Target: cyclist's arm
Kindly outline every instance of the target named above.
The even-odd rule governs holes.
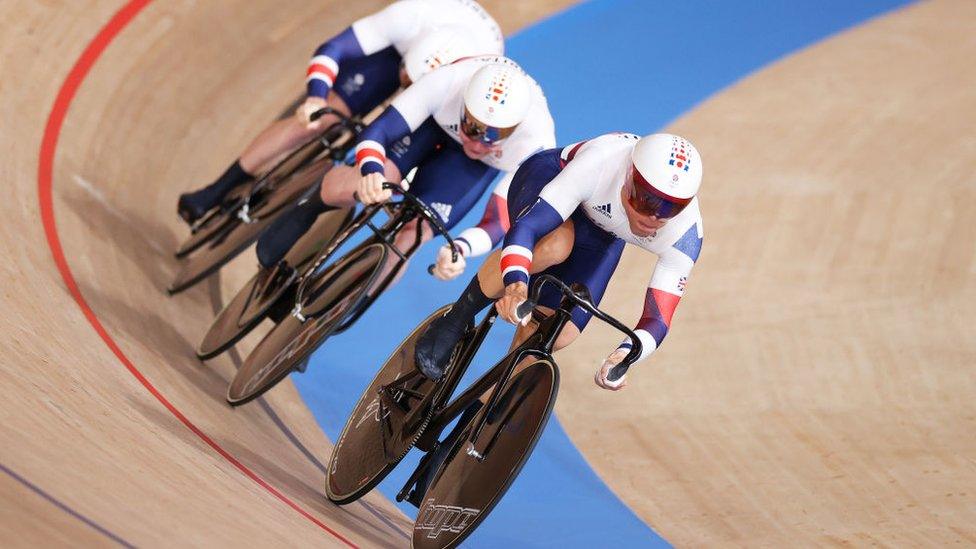
[[[492,192],[482,218],[476,226],[468,228],[461,232],[455,240],[462,255],[466,257],[474,257],[485,254],[494,248],[504,237],[510,227],[510,221],[508,213],[507,200],[508,189],[514,174],[508,171],[501,179]]]
[[[660,346],[669,330],[674,312],[683,294],[685,285],[701,249],[702,239],[696,224],[673,246],[660,255],[645,295],[645,301],[643,313],[634,330],[642,344],[642,352],[638,360],[646,358]],[[617,349],[628,350],[633,346],[630,339],[626,338]]]
[[[339,66],[342,62],[370,55],[395,44],[403,43],[416,33],[418,13],[416,9],[410,9],[413,2],[397,2],[378,12],[359,20],[338,35],[320,45],[315,51],[307,69],[306,78],[307,96],[325,98],[331,89],[338,74]]]
[[[454,73],[445,67],[429,74],[403,91],[382,114],[361,133],[356,149],[356,162],[363,176],[373,173],[383,173],[386,158],[385,151],[387,146],[415,130],[428,118],[438,110],[446,99],[453,81]]]
[[[503,281],[506,286],[520,282],[527,284],[535,245],[540,239],[563,223],[592,192],[593,186],[586,183],[591,180],[592,171],[586,163],[570,164],[543,188],[536,203],[517,219],[505,236],[501,260],[501,269],[503,276]]]

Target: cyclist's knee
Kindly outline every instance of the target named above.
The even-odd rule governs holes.
[[[544,237],[537,243],[533,251],[532,273],[536,273],[563,262],[568,258],[572,251],[575,239],[575,234],[572,220],[567,220],[562,224]]]
[[[353,205],[352,195],[360,178],[359,171],[355,167],[339,165],[326,172],[323,178],[320,191],[320,197],[325,204],[340,206]]]
[[[557,351],[570,345],[580,335],[581,331],[576,325],[570,322],[565,325],[558,336],[554,345],[554,350]]]
[[[404,227],[395,235],[395,242],[397,246],[401,251],[405,251],[413,245],[417,243],[417,227],[421,220],[415,219],[402,226]],[[426,222],[421,225],[420,239],[419,243],[423,243],[433,238],[433,231]]]

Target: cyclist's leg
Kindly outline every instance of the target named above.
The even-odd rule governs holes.
[[[340,208],[353,207],[355,203],[354,195],[361,177],[359,170],[356,166],[337,165],[323,176],[320,193],[315,193],[301,202],[292,210],[281,215],[261,234],[256,246],[256,252],[260,267],[271,268],[280,262],[291,248],[308,230],[322,213]],[[393,180],[400,180],[400,168],[388,158],[385,165],[386,174]]]
[[[501,275],[496,266],[493,274],[490,266],[482,268],[487,270],[483,281],[480,275],[473,277],[459,298],[445,315],[432,323],[415,345],[415,358],[418,368],[431,379],[438,379],[442,376],[451,352],[467,326],[479,312],[491,304],[500,293],[501,285]],[[509,189],[508,204],[510,219],[517,219],[518,215],[533,204],[544,186],[561,171],[558,148],[538,153],[525,161],[515,174]],[[554,237],[549,241],[555,244],[565,244],[567,233],[572,233],[572,224],[557,233],[563,238]],[[498,255],[493,255],[485,262],[498,264]],[[571,242],[563,251],[568,253],[572,246]]]
[[[313,128],[309,128],[295,116],[275,121],[258,134],[256,138],[247,146],[241,155],[239,162],[243,170],[250,174],[258,174],[268,170],[280,161],[282,157],[308,141],[339,120],[338,116],[326,115],[320,119],[321,123]],[[350,110],[342,98],[331,91],[326,101],[329,106],[347,116],[351,115]]]
[[[564,261],[569,257],[574,245],[574,226],[571,218],[539,240],[533,249],[533,259],[529,274],[535,274]],[[480,268],[477,274],[481,289],[485,295],[494,299],[500,298],[504,292],[504,286],[500,263],[502,251],[498,249],[490,254]]]
[[[323,178],[320,191],[289,212],[278,218],[260,237],[256,249],[259,262],[263,268],[270,268],[279,263],[288,251],[313,224],[319,215],[329,210],[355,206],[354,195],[362,176],[356,166],[339,165],[327,172]],[[393,181],[398,181],[434,151],[443,133],[431,118],[414,131],[389,147],[385,167],[386,176]]]
[[[222,202],[232,190],[254,180],[256,175],[272,166],[278,159],[337,121],[335,116],[326,116],[318,130],[309,130],[294,117],[278,121],[269,126],[257,137],[222,175],[209,185],[197,191],[181,195],[178,204],[178,212],[186,221],[191,223]],[[369,56],[344,63],[340,67],[340,73],[335,85],[328,97],[328,104],[346,115],[362,114],[373,109],[393,94],[399,87],[400,55],[391,47]]]
[[[571,218],[575,223],[575,243],[572,251],[567,260],[544,270],[539,274],[550,274],[567,284],[581,283],[589,290],[593,303],[599,305],[622,254],[625,242],[604,231],[591,222],[585,215],[578,211]],[[567,324],[557,338],[554,350],[562,349],[572,343],[581,333],[593,315],[578,307],[574,307],[571,313],[571,323]],[[540,293],[538,304],[545,312],[550,312],[559,306],[563,294],[551,286],[545,286]],[[519,344],[535,330],[526,326],[518,328],[512,346]]]

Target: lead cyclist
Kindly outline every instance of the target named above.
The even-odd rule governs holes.
[[[703,242],[702,221],[697,195],[702,177],[702,162],[691,142],[672,134],[654,134],[643,137],[616,132],[561,148],[543,151],[529,158],[517,171],[509,189],[508,211],[514,222],[504,239],[504,247],[490,256],[450,310],[432,323],[418,341],[415,350],[416,365],[429,379],[441,379],[452,351],[475,315],[494,301],[500,317],[517,325],[516,342],[529,334],[528,318],[518,319],[516,307],[527,299],[528,284],[533,273],[550,273],[566,283],[580,282],[587,286],[595,304],[599,303],[627,242],[659,256],[645,294],[643,314],[634,330],[643,345],[641,360],[653,353],[663,342]],[[611,368],[621,362],[633,345],[625,338],[601,364],[593,378],[600,388],[616,391],[626,386],[625,376],[613,382],[607,378]],[[577,307],[572,311],[572,320],[557,338],[556,350],[569,345],[582,331],[592,315]],[[540,295],[539,306],[556,309],[561,295],[547,286]]]
[[[281,157],[320,133],[339,119],[333,115],[326,115],[312,122],[311,115],[327,105],[345,116],[365,115],[393,95],[401,86],[405,87],[439,66],[467,56],[487,53],[504,54],[504,39],[497,22],[475,0],[400,0],[378,12],[361,19],[317,48],[308,64],[306,75],[306,97],[293,116],[273,123],[260,133],[222,175],[207,187],[179,196],[178,213],[188,224],[192,224],[213,208],[219,205],[232,190],[253,181],[256,175],[268,169]]]

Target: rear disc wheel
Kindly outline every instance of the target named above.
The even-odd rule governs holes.
[[[245,360],[228,389],[227,400],[232,406],[243,404],[261,395],[283,379],[318,347],[332,332],[335,327],[360,301],[375,282],[386,258],[386,247],[381,244],[374,244],[341,259],[320,275],[323,279],[325,289],[309,305],[321,312],[302,321],[293,314],[289,314],[266,335]]]
[[[326,478],[326,492],[329,499],[337,504],[346,504],[359,499],[379,483],[402,459],[423,433],[433,413],[433,409],[440,385],[423,376],[414,365],[414,350],[416,342],[430,324],[450,309],[449,305],[437,310],[418,326],[414,330],[391,355],[366,389],[348,419],[334,447]]]
[[[466,427],[443,463],[434,474],[419,511],[413,532],[412,547],[419,549],[438,549],[458,546],[483,521],[505,493],[529,457],[550,416],[558,389],[558,370],[553,362],[543,359],[532,363],[513,376],[506,384],[493,410],[483,407]],[[469,441],[473,429],[485,414],[491,415],[473,447]]]

